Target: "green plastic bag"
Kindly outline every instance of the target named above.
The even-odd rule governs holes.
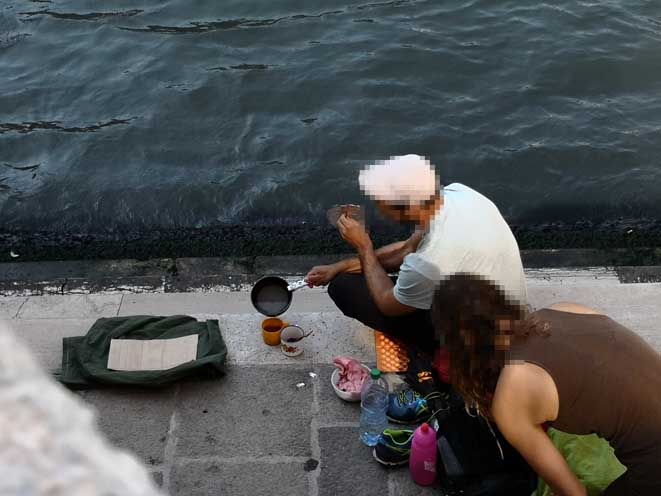
[[[596,496],[601,494],[611,483],[625,472],[626,468],[617,459],[612,448],[607,441],[595,434],[578,436],[569,434],[553,429],[549,429],[548,434],[554,444],[565,458],[569,466],[586,488],[589,496]],[[536,496],[551,496],[551,490],[540,477]]]

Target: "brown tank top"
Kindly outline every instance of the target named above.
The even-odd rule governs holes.
[[[526,338],[517,338],[512,342],[511,359],[529,362],[544,368],[554,380],[559,396],[559,414],[552,426],[564,432],[576,434],[596,434],[608,440],[623,464],[640,462],[640,456],[659,452],[661,444],[661,356],[638,335],[604,315],[578,314],[547,309],[534,312],[533,317],[550,324],[548,336],[532,335]]]

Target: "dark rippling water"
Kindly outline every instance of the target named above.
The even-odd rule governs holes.
[[[146,0],[96,1],[0,0],[0,229],[99,231],[109,229],[210,226],[219,224],[318,221],[331,203],[362,201],[357,185],[358,170],[367,162],[397,154],[416,153],[429,156],[447,181],[461,181],[489,195],[512,222],[533,223],[626,217],[636,219],[659,217],[661,204],[661,1],[534,1],[350,1]]]

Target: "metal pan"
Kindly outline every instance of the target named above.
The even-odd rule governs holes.
[[[272,317],[280,315],[286,311],[292,303],[293,292],[303,287],[307,286],[307,282],[302,280],[289,284],[284,279],[273,276],[265,276],[258,280],[254,285],[251,291],[251,301],[256,310],[264,315]]]

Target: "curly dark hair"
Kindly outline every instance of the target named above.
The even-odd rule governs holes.
[[[468,406],[476,407],[481,414],[490,417],[490,406],[499,376],[509,356],[510,341],[513,336],[525,337],[532,333],[544,335],[548,333],[548,326],[529,316],[528,309],[491,281],[475,274],[459,273],[442,280],[434,295],[432,306],[432,316],[434,325],[444,336],[450,356],[450,380],[455,389],[462,395]]]

